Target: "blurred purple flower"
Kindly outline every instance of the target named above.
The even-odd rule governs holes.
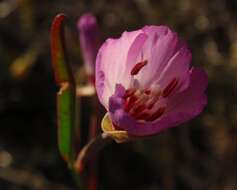
[[[99,48],[99,33],[98,29],[97,22],[96,18],[91,14],[90,13],[86,13],[80,17],[77,23],[77,27],[79,31],[80,47],[81,45],[82,54],[84,61],[87,74],[90,78],[90,79],[94,81],[95,69],[95,61],[97,52]]]
[[[99,99],[108,112],[113,126],[113,130],[125,131],[132,136],[142,136],[155,134],[165,129],[176,126],[189,120],[200,114],[207,103],[206,91],[208,80],[206,73],[202,69],[196,68],[190,68],[191,53],[186,44],[175,33],[165,26],[146,26],[139,30],[131,32],[124,32],[119,39],[109,39],[102,45],[97,56],[96,63],[96,88]]]

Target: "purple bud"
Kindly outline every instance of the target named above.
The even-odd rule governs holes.
[[[95,71],[95,61],[98,49],[100,44],[99,40],[99,36],[97,22],[96,18],[91,14],[90,13],[86,13],[80,17],[77,23],[77,26],[79,33],[80,44],[85,67],[88,76],[90,80],[90,81],[94,81]]]

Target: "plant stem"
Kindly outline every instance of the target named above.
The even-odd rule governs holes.
[[[85,168],[87,162],[91,160],[103,147],[111,142],[112,142],[112,138],[111,138],[107,135],[103,133],[99,135],[91,140],[90,141],[88,144],[83,147],[78,156],[74,166],[75,168],[79,173],[80,174],[82,174]]]

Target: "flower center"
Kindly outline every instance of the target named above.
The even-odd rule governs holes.
[[[159,118],[165,113],[166,109],[166,100],[174,91],[178,86],[178,82],[179,82],[177,78],[173,78],[164,89],[161,89],[160,85],[158,84],[154,84],[149,87],[150,88],[143,89],[139,86],[139,82],[135,78],[134,80],[134,76],[138,74],[141,69],[147,64],[146,60],[138,63],[132,68],[131,72],[131,76],[132,76],[130,88],[127,89],[125,94],[123,98],[124,100],[124,104],[123,106],[125,111],[134,118],[139,121],[153,121]]]

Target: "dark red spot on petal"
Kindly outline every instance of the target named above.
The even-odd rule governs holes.
[[[175,77],[166,87],[163,91],[162,96],[165,98],[169,96],[176,87],[178,83],[178,81]]]
[[[138,73],[148,62],[147,60],[143,61],[142,61],[138,63],[133,67],[131,71],[131,75],[137,75]]]

